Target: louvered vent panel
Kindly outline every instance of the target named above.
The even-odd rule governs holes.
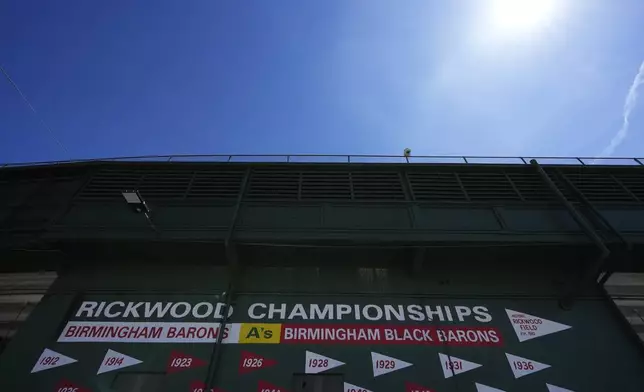
[[[597,173],[582,173],[578,174],[568,173],[565,175],[582,194],[590,201],[611,202],[632,202],[637,201],[616,181],[615,181],[609,173],[595,174]]]
[[[554,200],[554,195],[551,189],[546,185],[541,177],[537,173],[515,172],[509,172],[507,173],[509,180],[517,190],[524,201],[549,201]]]
[[[247,197],[252,200],[265,200],[278,199],[297,200],[299,188],[300,173],[292,170],[266,169],[256,169],[251,176],[250,184]]]
[[[379,199],[382,200],[404,200],[405,198],[399,174],[396,172],[374,172],[366,171],[362,172],[354,171],[351,175],[355,200]]]
[[[615,174],[614,178],[622,184],[636,198],[642,203],[644,200],[644,173],[623,173]]]
[[[299,167],[260,167],[253,169],[246,193],[247,199],[256,200],[405,200],[405,194],[397,171],[373,171],[360,168],[306,169]],[[104,168],[94,174],[78,196],[79,200],[121,200],[123,190],[138,189],[147,200],[208,200],[236,198],[240,191],[246,168],[231,166],[216,170],[205,167],[203,171],[193,167],[133,168],[129,170],[121,167]],[[554,193],[543,181],[536,171],[520,168],[466,170],[462,168],[452,171],[446,168],[409,168],[407,173],[411,189],[417,201],[508,201],[545,202],[556,201]],[[644,171],[602,170],[558,168],[591,202],[644,202]],[[571,201],[577,201],[552,169],[546,168],[547,172],[563,194]],[[1,197],[6,204],[19,203],[27,196],[17,191],[21,195]],[[43,200],[49,200],[48,196],[43,196]]]
[[[187,195],[187,199],[229,199],[236,198],[239,194],[244,176],[244,171],[239,170],[237,171],[197,171],[194,173],[191,185]]]
[[[467,194],[471,200],[475,201],[496,200],[520,200],[519,194],[517,193],[508,179],[502,171],[494,172],[472,172],[460,173],[459,177]]]
[[[422,172],[409,172],[408,176],[412,190],[416,200],[421,201],[439,200],[450,201],[463,201],[467,200],[463,192],[455,173],[435,172]]]
[[[138,189],[142,178],[142,173],[134,170],[116,170],[104,169],[94,175],[79,195],[79,199],[103,200],[122,199],[121,192],[125,190]]]
[[[191,180],[192,173],[188,171],[182,171],[178,172],[172,171],[145,173],[139,186],[138,189],[143,197],[150,200],[159,199],[181,199],[185,195]]]
[[[213,199],[237,197],[244,174],[244,170],[214,171],[171,170],[116,170],[104,169],[94,175],[79,196],[79,200],[105,200],[122,199],[122,190],[139,190],[146,200],[165,200],[198,199],[209,198]]]
[[[350,176],[349,172],[323,172],[312,171],[301,173],[301,199],[305,200],[316,199],[334,199],[351,200],[351,191]]]

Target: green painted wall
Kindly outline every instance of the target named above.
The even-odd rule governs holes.
[[[527,268],[525,274],[485,274],[488,266],[457,275],[448,268],[432,274],[430,270],[412,277],[397,269],[349,268],[258,268],[247,271],[241,285],[242,291],[234,300],[233,323],[296,324],[430,327],[470,327],[497,328],[503,343],[495,346],[413,345],[372,343],[352,344],[240,343],[224,345],[216,385],[228,392],[256,391],[260,379],[290,390],[293,374],[304,372],[306,350],[345,362],[329,372],[342,374],[346,382],[377,392],[405,391],[405,381],[413,382],[438,391],[475,391],[475,382],[510,391],[547,391],[546,382],[576,391],[644,391],[644,364],[641,353],[624,332],[603,300],[590,295],[578,300],[571,311],[558,308],[549,270],[540,274]],[[202,302],[218,303],[228,279],[224,268],[200,266],[141,268],[121,267],[75,270],[62,277],[49,296],[44,299],[0,359],[0,391],[52,391],[62,378],[93,391],[109,391],[119,371],[95,375],[109,348],[144,362],[121,371],[164,373],[172,352],[177,351],[209,361],[214,345],[204,343],[73,343],[57,341],[68,321],[177,322],[218,322],[214,316],[200,319],[190,315],[176,319],[167,314],[163,317],[89,317],[89,313],[77,314],[84,301],[173,303],[186,302],[192,306]],[[347,304],[353,309],[370,304],[384,309],[385,305],[403,306],[405,320],[365,320],[363,312],[358,320],[353,312],[339,320],[303,320],[301,316],[288,320],[289,314],[296,304],[310,305]],[[568,325],[572,328],[520,343],[505,310],[510,309]],[[191,382],[205,379],[207,366],[165,375],[161,391],[189,391]],[[45,347],[78,360],[72,364],[36,373],[29,373]],[[506,358],[506,352],[550,365],[547,369],[516,379]],[[439,359],[439,352],[483,365],[479,368],[445,379]],[[374,378],[371,357],[372,351],[414,364],[406,368]],[[437,319],[417,321],[418,316],[408,311],[408,305],[450,307],[454,321]],[[243,374],[238,373],[243,350],[277,361],[275,365]],[[253,319],[248,308],[255,303],[286,305],[285,321],[280,315]],[[454,310],[459,306],[472,309],[476,306],[486,307],[489,316],[480,321],[471,316],[458,320]],[[259,316],[264,308],[258,305],[252,315]]]

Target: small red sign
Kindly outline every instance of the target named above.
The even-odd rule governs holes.
[[[203,381],[194,381],[190,384],[190,388],[189,392],[204,392],[205,388],[205,385]],[[225,392],[223,389],[217,388],[210,388],[210,392]]]
[[[266,381],[262,380],[261,379],[258,383],[258,387],[257,392],[288,392],[287,390],[281,387],[276,386]]]
[[[421,385],[406,381],[405,384],[405,388],[406,392],[435,392],[435,391],[429,388],[425,387]]]
[[[91,392],[90,390],[79,386],[67,380],[61,380],[57,385],[54,390],[54,392]]]
[[[201,359],[188,354],[176,351],[172,351],[169,358],[166,369],[166,372],[170,374],[178,372],[183,370],[200,367],[205,365],[207,363]]]
[[[264,357],[257,354],[246,351],[242,351],[239,364],[239,374],[244,374],[252,372],[252,371],[268,367],[275,365],[277,361],[272,359],[268,359]]]

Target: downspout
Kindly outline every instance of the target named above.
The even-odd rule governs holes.
[[[599,253],[596,259],[583,277],[575,283],[571,289],[566,293],[561,304],[562,307],[567,308],[570,302],[578,290],[580,285],[587,282],[591,277],[594,281],[605,261],[609,256],[611,252],[606,246],[604,242],[584,216],[571,204],[538,162],[533,159],[530,162],[537,171],[543,180],[571,215],[577,224],[585,234],[598,249]]]
[[[558,177],[563,181],[568,188],[574,192],[576,197],[582,201],[582,202],[607,229],[626,247],[629,259],[633,245],[622,236],[620,232],[616,229],[610,223],[583,194],[583,193],[578,190],[571,181],[558,170],[556,172]],[[605,274],[599,278],[598,282],[602,287],[612,274],[613,270],[608,270]],[[599,268],[604,271],[603,265]]]
[[[234,230],[238,220],[239,213],[244,195],[245,194],[250,175],[250,168],[247,169],[242,182],[229,228],[228,232],[224,241],[225,254],[230,273],[229,282],[225,294],[225,303],[222,318],[219,324],[217,339],[212,352],[206,377],[204,392],[210,391],[215,383],[222,349],[223,332],[228,321],[228,317],[234,292],[239,275],[239,265],[235,246],[233,243]]]

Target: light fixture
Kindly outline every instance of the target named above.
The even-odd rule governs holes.
[[[411,149],[409,148],[405,148],[403,152],[403,155],[407,163],[409,163],[409,159],[411,155]]]
[[[122,194],[128,204],[135,212],[139,213],[143,212],[147,216],[150,211],[146,203],[143,199],[138,190],[128,190],[122,192]]]

